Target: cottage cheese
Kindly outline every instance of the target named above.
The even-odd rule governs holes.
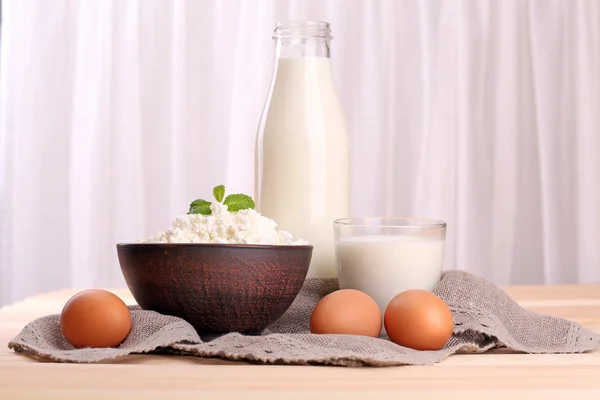
[[[247,244],[288,245],[305,245],[309,243],[302,239],[294,240],[292,234],[286,231],[276,229],[277,223],[252,209],[247,209],[229,213],[227,206],[213,201],[210,207],[212,211],[211,215],[206,216],[198,214],[188,214],[177,217],[172,223],[171,228],[154,236],[138,241],[138,243],[214,243]]]

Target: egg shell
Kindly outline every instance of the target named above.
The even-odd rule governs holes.
[[[116,347],[126,339],[131,329],[131,314],[126,304],[116,295],[108,291],[97,289],[90,289],[78,293],[69,299],[63,308],[60,318],[60,324],[61,330],[67,341],[76,348],[101,348]]]
[[[382,317],[381,312],[375,300],[366,294],[360,291],[352,289],[343,289],[330,293],[319,301],[311,314],[310,323],[310,332],[316,334],[342,334],[378,337],[381,331],[382,325]]]
[[[391,341],[402,346],[418,350],[438,350],[444,347],[452,335],[453,329],[453,319],[451,311],[441,298],[428,291],[422,290],[408,290],[397,295],[392,299],[386,308],[384,315],[384,323],[387,335]]]

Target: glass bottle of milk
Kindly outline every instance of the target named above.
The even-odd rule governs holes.
[[[257,210],[278,223],[278,228],[290,231],[294,236],[310,241],[314,248],[308,277],[335,277],[337,273],[334,249],[333,221],[350,215],[350,153],[345,119],[335,86],[330,58],[331,31],[329,23],[317,21],[281,22],[276,25],[273,37],[276,43],[276,57],[273,77],[260,124],[256,147],[256,190]]]

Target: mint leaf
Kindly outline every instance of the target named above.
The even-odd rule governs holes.
[[[255,209],[255,203],[251,197],[247,195],[243,194],[231,194],[226,197],[223,204],[228,206],[228,211],[233,212],[245,209]]]
[[[220,186],[216,186],[213,190],[213,194],[217,202],[221,203],[223,200],[224,195],[225,193],[225,189],[224,185],[218,185]]]
[[[188,214],[195,214],[210,215],[212,212],[210,208],[211,202],[206,201],[206,200],[199,199],[194,201],[190,204],[190,208]]]

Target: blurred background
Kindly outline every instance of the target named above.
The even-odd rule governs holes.
[[[271,34],[277,20],[316,19],[333,24],[332,60],[336,82],[347,118],[352,150],[352,216],[434,217],[448,222],[445,269],[464,269],[503,284],[600,282],[600,2],[593,0],[412,1],[392,0],[97,0],[3,0],[2,5],[0,81],[0,306],[36,293],[70,287],[125,287],[116,256],[115,243],[135,241],[167,228],[174,217],[186,212],[191,200],[207,195],[215,185],[224,184],[232,191],[254,194],[254,141],[271,78],[275,52]]]

